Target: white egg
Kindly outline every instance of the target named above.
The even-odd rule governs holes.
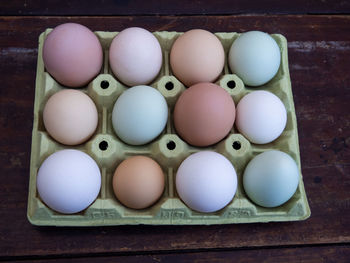
[[[162,52],[161,47],[156,37],[150,32],[142,28],[136,27],[132,27],[123,30],[113,39],[109,51],[109,60],[111,68],[113,72],[119,80],[129,86],[141,85],[150,83],[157,75],[161,69],[162,61]]]
[[[220,154],[215,152],[207,151],[202,151],[191,155],[184,160],[178,169],[176,176],[176,188],[180,198],[192,209],[201,212],[215,212],[225,207],[233,198],[236,192],[237,186],[237,176],[234,168],[230,161]]]
[[[287,113],[283,103],[278,97],[270,92],[261,90],[249,93],[240,100],[237,106],[236,126],[238,129],[250,142],[258,144],[265,144],[273,141],[281,135],[287,123]]]
[[[258,155],[251,160],[244,171],[243,182],[244,189],[249,198],[255,203],[264,207],[276,207],[281,205],[288,201],[295,193],[299,182],[299,175],[298,168],[295,161],[287,154],[283,152],[275,150],[271,150]]]
[[[233,43],[229,52],[229,64],[231,71],[240,77],[247,86],[259,86],[264,84],[271,80],[276,74],[279,68],[281,59],[280,50],[275,40],[269,35],[263,32],[257,31],[252,31],[241,34]]]
[[[136,145],[143,145],[155,139],[163,130],[167,122],[168,114],[168,109],[166,101],[159,91],[151,87],[142,85],[133,87],[125,91],[117,100],[114,106],[112,114],[112,122],[114,130],[120,139],[129,144]]]
[[[42,164],[38,172],[37,179],[37,188],[39,195],[44,203],[52,209],[61,213],[70,214],[79,212],[87,208],[97,197],[101,187],[101,176],[99,168],[94,160],[90,156],[83,152],[76,150],[68,149],[56,152],[48,157]]]

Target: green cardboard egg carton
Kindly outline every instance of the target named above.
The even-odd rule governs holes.
[[[40,35],[39,42],[33,126],[28,205],[27,215],[30,222],[35,225],[72,226],[94,226],[144,224],[157,225],[201,225],[303,220],[311,216],[302,178],[296,118],[288,66],[287,41],[282,35],[276,34],[271,35],[279,45],[281,52],[281,64],[277,74],[270,82],[258,88],[245,87],[241,79],[231,73],[226,60],[224,69],[217,83],[231,95],[236,105],[243,96],[254,90],[267,90],[278,96],[283,102],[287,110],[287,125],[281,136],[271,143],[262,145],[252,144],[233,127],[230,133],[225,139],[211,147],[198,148],[190,146],[176,134],[172,118],[173,108],[178,97],[185,89],[184,85],[172,74],[169,62],[169,55],[172,44],[181,33],[177,32],[154,32],[163,50],[163,63],[160,73],[150,85],[160,91],[167,101],[169,108],[168,122],[162,134],[153,141],[143,146],[135,146],[127,145],[118,138],[113,129],[111,118],[113,106],[119,95],[127,88],[115,78],[109,66],[108,49],[117,32],[96,32],[104,51],[104,62],[100,73],[94,80],[81,90],[92,98],[98,108],[99,122],[96,132],[86,143],[76,146],[65,146],[53,140],[45,130],[42,114],[45,104],[49,97],[58,91],[65,88],[55,81],[45,70],[42,57],[43,40],[52,29],[48,29]],[[101,190],[95,202],[82,212],[70,215],[57,213],[46,206],[39,197],[36,187],[36,178],[39,167],[48,156],[57,151],[66,148],[77,149],[87,153],[96,161],[101,170],[102,180]],[[236,170],[238,178],[238,187],[234,198],[226,207],[214,213],[202,213],[191,210],[180,200],[175,187],[176,172],[180,164],[188,155],[203,150],[211,150],[221,153],[231,161]],[[256,155],[272,148],[288,153],[296,162],[299,168],[300,180],[296,193],[287,203],[275,208],[260,207],[249,200],[243,189],[242,176],[247,163]],[[135,210],[125,207],[116,199],[112,187],[112,177],[117,166],[125,159],[134,155],[146,155],[157,161],[162,167],[165,177],[165,191],[157,202],[147,209]],[[238,33],[216,33],[224,48],[227,57],[230,46],[239,35]]]

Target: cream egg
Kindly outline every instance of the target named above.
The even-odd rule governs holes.
[[[264,207],[276,207],[281,205],[288,201],[295,193],[299,182],[299,174],[297,165],[293,158],[292,158],[287,154],[283,152],[275,150],[269,150],[271,151],[264,152],[254,157],[249,163],[245,169],[243,177],[243,185],[246,193],[253,202]]]
[[[141,85],[150,83],[158,74],[161,68],[162,62],[162,52],[161,47],[156,37],[152,33],[142,28],[136,27],[133,27],[122,30],[113,40],[109,50],[109,62],[112,70],[118,80],[129,86]]]
[[[43,122],[48,133],[57,141],[66,145],[75,145],[83,143],[91,137],[97,128],[98,120],[98,115],[96,107],[94,103],[90,97],[81,91],[70,89],[65,89],[56,93],[49,98],[45,105],[43,113]]]
[[[99,168],[94,160],[90,156],[83,152],[76,150],[69,149],[56,152],[50,155],[42,164],[39,169],[36,180],[38,193],[43,202],[49,207],[54,210],[61,213],[68,214],[76,213],[82,211],[92,204],[97,197],[101,187],[101,174]]]

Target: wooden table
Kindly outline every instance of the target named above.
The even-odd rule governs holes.
[[[161,1],[139,1],[114,4],[112,0],[93,8],[91,3],[79,4],[72,2],[52,1],[52,5],[45,7],[45,1],[16,1],[2,1],[0,9],[0,81],[0,260],[16,261],[27,260],[35,262],[192,262],[196,260],[202,262],[299,262],[350,262],[350,57],[350,16],[350,5],[348,1],[287,1],[280,7],[276,1],[269,1],[268,7],[260,2],[253,4],[246,1],[227,1],[205,4],[201,1],[173,2],[168,5]],[[308,220],[299,222],[203,226],[129,226],[86,228],[71,228],[37,227],[31,225],[26,218],[30,153],[38,37],[45,29],[68,21],[84,24],[93,30],[118,31],[131,26],[141,26],[151,31],[168,30],[184,31],[194,28],[201,28],[213,31],[243,31],[256,30],[283,34],[288,40],[289,64],[297,116],[303,175],[312,215]],[[253,13],[256,15],[239,15],[243,13]]]

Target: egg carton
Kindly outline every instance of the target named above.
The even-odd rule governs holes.
[[[127,87],[117,80],[109,66],[108,49],[117,32],[95,32],[104,50],[104,62],[100,74],[90,83],[80,90],[89,95],[97,106],[99,119],[97,130],[86,143],[76,146],[65,146],[55,141],[46,131],[43,122],[43,109],[49,97],[60,90],[65,88],[55,81],[45,70],[42,57],[43,42],[51,29],[48,29],[40,35],[39,42],[33,126],[29,191],[27,216],[30,222],[35,225],[74,226],[94,226],[144,224],[157,225],[201,225],[304,220],[311,215],[302,179],[296,118],[288,66],[287,41],[282,35],[276,34],[270,35],[276,40],[281,52],[281,64],[277,74],[269,83],[257,88],[245,87],[241,79],[230,72],[227,61],[227,57],[230,46],[239,35],[238,33],[215,33],[223,45],[226,56],[224,69],[216,83],[226,90],[232,97],[236,105],[243,96],[255,90],[267,90],[278,96],[287,108],[287,125],[281,136],[271,143],[262,145],[252,144],[233,127],[228,136],[220,142],[210,147],[193,147],[182,140],[176,133],[173,122],[173,110],[176,100],[186,88],[172,73],[169,62],[169,55],[172,44],[182,32],[154,32],[155,37],[159,40],[163,54],[163,63],[160,73],[150,85],[162,93],[168,103],[169,111],[167,125],[163,132],[153,141],[143,146],[128,145],[119,139],[113,130],[111,118],[114,103]],[[101,170],[102,180],[101,190],[95,202],[82,212],[70,215],[61,214],[50,209],[41,200],[36,187],[36,178],[39,167],[48,156],[57,151],[66,148],[78,149],[90,155],[97,163]],[[236,169],[238,180],[237,191],[233,199],[225,208],[213,213],[201,213],[192,210],[183,203],[176,192],[175,181],[176,172],[181,162],[191,154],[203,150],[211,150],[222,154],[230,160]],[[253,203],[244,192],[242,181],[243,172],[248,162],[258,154],[271,149],[280,150],[289,154],[297,163],[300,174],[300,180],[296,192],[288,202],[276,208],[264,208]],[[112,184],[112,177],[117,166],[125,159],[135,155],[146,155],[157,161],[162,168],[165,176],[165,189],[160,199],[149,208],[140,210],[129,209],[121,204],[114,195]]]

